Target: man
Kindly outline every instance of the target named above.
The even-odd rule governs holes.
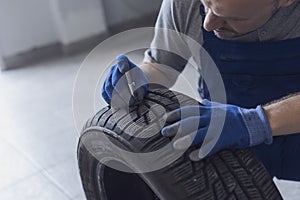
[[[203,142],[210,123],[218,123],[218,119],[211,122],[212,111],[221,112],[226,112],[225,120],[221,133],[216,135],[217,141],[209,153],[210,155],[224,148],[250,148],[261,160],[271,175],[280,178],[300,181],[300,161],[298,157],[300,153],[300,24],[300,5],[299,0],[175,0],[164,0],[161,9],[156,25],[157,28],[170,29],[187,35],[202,44],[203,47],[213,59],[223,79],[227,98],[226,104],[211,101],[209,88],[215,88],[207,85],[208,80],[199,79],[199,91],[204,100],[201,106],[187,106],[169,113],[166,120],[172,124],[162,129],[162,134],[167,137],[177,134],[185,135],[174,143],[174,149],[183,149],[191,144],[195,145]],[[146,52],[145,61],[139,68],[124,56],[117,57],[117,64],[113,66],[103,86],[103,98],[110,104],[113,93],[130,92],[127,87],[117,87],[117,83],[124,74],[132,68],[132,80],[140,85],[134,92],[135,100],[139,100],[143,98],[148,88],[147,82],[155,82],[171,88],[179,75],[169,74],[170,70],[164,66],[169,66],[181,73],[188,61],[173,53],[155,48],[158,43],[162,43],[168,49],[175,49],[183,54],[193,56],[195,52],[189,52],[189,45],[179,34],[175,41],[165,31],[156,31],[151,48]],[[194,160],[201,158],[199,152],[193,152],[189,157]],[[199,123],[198,128],[190,128],[189,124]],[[203,59],[203,51],[199,51]],[[201,68],[209,67],[204,64]],[[184,117],[179,116],[184,112]]]

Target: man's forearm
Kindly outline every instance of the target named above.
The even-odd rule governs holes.
[[[179,74],[179,73],[172,69],[164,68],[165,69],[160,68],[157,64],[144,62],[146,63],[144,63],[140,65],[139,66],[148,77],[150,83],[153,83],[162,85],[165,87],[169,88],[173,86],[173,85],[176,81]]]
[[[271,103],[265,106],[263,106],[263,108],[268,119],[272,132],[273,136],[284,135],[295,133],[300,133],[300,93],[297,94],[290,97],[285,98],[276,102]]]

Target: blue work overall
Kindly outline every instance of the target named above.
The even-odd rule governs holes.
[[[203,47],[209,54],[214,61],[223,79],[227,98],[227,103],[246,108],[254,108],[258,105],[262,105],[290,94],[295,93],[300,91],[300,38],[271,42],[239,42],[220,39],[215,36],[213,32],[208,32],[202,28],[203,32]],[[284,179],[300,181],[300,134],[293,134],[289,135],[274,137],[271,145],[263,144],[250,148],[258,157],[267,169],[271,176]],[[205,83],[199,89],[202,97],[210,99],[209,92]],[[203,55],[203,49],[200,54]]]

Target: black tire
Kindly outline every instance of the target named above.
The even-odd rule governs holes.
[[[157,120],[161,118],[161,109],[162,107],[169,111],[173,110],[179,107],[179,103],[188,105],[193,104],[199,104],[196,101],[182,94],[165,89],[156,89],[150,91],[145,100],[131,110],[129,114],[120,114],[121,110],[114,110],[109,107],[105,107],[86,123],[81,135],[78,147],[78,160],[81,178],[85,193],[88,200],[153,200],[157,199],[172,200],[202,200],[213,199],[217,200],[224,199],[282,199],[280,194],[273,182],[272,179],[258,159],[254,156],[250,150],[224,150],[217,153],[198,162],[192,162],[188,157],[189,152],[198,147],[191,147],[179,158],[167,166],[154,172],[142,173],[128,173],[116,170],[106,166],[98,159],[109,157],[110,166],[117,165],[124,168],[125,171],[133,168],[129,165],[127,166],[118,161],[121,159],[125,164],[129,161],[117,154],[100,138],[107,135],[113,143],[126,150],[136,152],[150,152],[159,149],[163,146],[170,143],[170,139],[162,137],[160,134],[161,127],[155,132],[153,136],[146,139],[135,137],[132,137],[143,133],[144,129],[140,129],[136,127],[135,123],[142,124],[157,123]],[[155,110],[155,112],[146,112],[150,105],[159,105],[150,108]],[[110,159],[115,156],[119,159]]]

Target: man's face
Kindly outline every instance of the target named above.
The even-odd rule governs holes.
[[[208,31],[214,31],[215,35],[220,38],[227,39],[238,37],[253,31],[262,26],[269,20],[279,7],[279,2],[275,0],[201,0],[204,6],[206,11],[206,15],[203,27]]]

